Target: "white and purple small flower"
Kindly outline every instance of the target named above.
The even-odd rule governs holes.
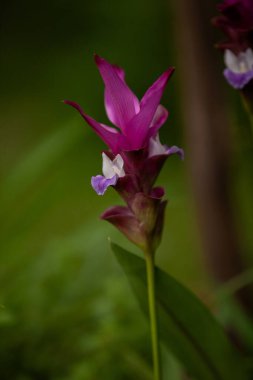
[[[101,175],[93,176],[91,180],[91,185],[98,195],[103,195],[109,186],[113,186],[116,185],[118,178],[123,177],[125,176],[125,172],[123,167],[124,163],[123,159],[120,154],[117,154],[115,158],[112,161],[103,151],[102,156],[103,161],[102,168],[103,175]]]
[[[238,89],[243,89],[253,78],[253,53],[252,49],[248,48],[247,50],[236,55],[231,51],[227,49],[224,55],[224,60],[227,67],[224,71],[224,75],[228,82],[233,88]]]

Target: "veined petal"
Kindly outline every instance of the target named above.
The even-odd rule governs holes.
[[[97,65],[105,85],[105,106],[108,117],[112,123],[122,129],[122,131],[125,131],[128,121],[132,119],[137,112],[138,114],[140,108],[139,104],[139,100],[137,98],[127,85],[124,80],[124,71],[117,66],[112,65],[104,59],[95,54],[95,61]]]
[[[98,176],[93,176],[91,180],[91,185],[98,195],[103,195],[109,186],[115,185],[117,182],[118,177],[115,175],[111,178],[108,179],[101,175],[96,175]]]
[[[149,136],[149,129],[158,107],[166,85],[169,79],[174,72],[174,68],[170,68],[160,76],[156,81],[147,91],[143,97],[140,104],[141,109],[139,113],[128,123],[126,133],[129,139],[132,143],[132,149],[138,149],[142,148]]]
[[[69,105],[76,109],[81,115],[85,120],[93,129],[101,139],[105,142],[107,146],[111,148],[114,153],[117,153],[119,148],[121,137],[120,133],[115,129],[98,122],[86,114],[84,112],[81,106],[78,104],[72,101],[64,100],[64,103]]]

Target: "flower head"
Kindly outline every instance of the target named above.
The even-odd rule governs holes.
[[[154,249],[158,244],[160,239],[166,202],[162,200],[164,193],[164,189],[152,187],[162,167],[168,156],[175,153],[183,159],[183,150],[175,146],[170,147],[161,144],[158,133],[160,128],[167,120],[168,112],[160,103],[166,85],[175,69],[171,67],[162,74],[146,92],[140,101],[128,86],[125,80],[125,73],[120,67],[111,64],[104,59],[96,55],[95,60],[105,86],[105,92],[104,96],[105,108],[108,118],[114,127],[103,124],[88,116],[77,103],[70,101],[65,102],[79,111],[81,115],[108,147],[108,150],[102,153],[102,175],[93,176],[90,183],[98,195],[103,195],[109,186],[113,186],[127,204],[126,206],[115,206],[104,212],[102,218],[112,223],[119,229],[132,241],[144,249],[151,245]]]

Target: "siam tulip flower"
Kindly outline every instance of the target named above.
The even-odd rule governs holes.
[[[253,4],[252,0],[227,0],[217,6],[221,14],[213,19],[213,24],[217,27],[221,29],[226,36],[225,40],[216,45],[216,46],[224,52],[224,59],[227,67],[224,71],[224,75],[230,85],[236,89],[242,89],[252,81],[253,77]]]
[[[81,115],[108,147],[102,154],[102,174],[91,177],[91,185],[98,195],[103,195],[109,187],[113,187],[125,201],[126,206],[113,206],[106,210],[101,217],[114,225],[131,241],[143,250],[145,257],[147,272],[147,283],[151,330],[154,372],[154,380],[161,380],[161,370],[158,339],[157,317],[155,297],[155,281],[154,258],[155,251],[160,242],[163,226],[165,208],[167,203],[164,199],[165,192],[163,188],[154,186],[156,180],[163,165],[168,157],[173,154],[177,154],[183,159],[183,150],[175,146],[169,147],[160,143],[159,130],[168,118],[168,112],[160,103],[166,85],[175,68],[170,68],[161,75],[146,92],[140,101],[126,84],[124,71],[117,66],[110,63],[96,55],[95,60],[105,85],[105,107],[108,118],[114,127],[100,123],[86,114],[78,104],[71,101],[64,102],[78,110]]]
[[[124,71],[120,67],[111,64],[104,59],[96,55],[95,60],[105,86],[105,92],[104,96],[105,108],[108,118],[114,127],[103,124],[88,116],[78,103],[66,100],[65,103],[74,107],[109,148],[102,153],[102,174],[91,177],[91,185],[98,195],[103,195],[109,187],[113,187],[126,202],[126,206],[114,206],[105,211],[101,217],[113,224],[128,238],[144,250],[155,250],[160,240],[166,203],[163,199],[164,189],[160,187],[154,187],[155,180],[169,155],[177,154],[183,159],[183,150],[175,146],[169,147],[161,144],[159,137],[159,130],[168,118],[168,112],[160,103],[166,85],[175,69],[171,67],[160,76],[146,92],[140,101],[126,83]]]

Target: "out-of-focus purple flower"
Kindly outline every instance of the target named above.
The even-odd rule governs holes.
[[[75,108],[110,149],[102,153],[102,175],[93,176],[90,183],[98,195],[103,195],[109,186],[114,187],[126,203],[126,206],[114,206],[103,213],[102,218],[113,224],[133,242],[143,249],[150,247],[154,249],[159,243],[162,230],[164,212],[166,204],[162,199],[164,195],[164,189],[152,187],[162,167],[168,156],[176,154],[183,158],[183,150],[175,146],[170,147],[161,144],[159,137],[159,129],[167,120],[168,112],[160,103],[166,84],[174,71],[172,67],[163,73],[146,92],[140,101],[126,84],[124,71],[120,67],[111,64],[104,59],[96,55],[95,60],[105,85],[105,107],[108,118],[115,127],[111,127],[98,122],[86,114],[78,103],[66,100],[65,103]]]
[[[217,6],[221,14],[212,20],[214,25],[223,31],[227,38],[216,45],[216,46],[224,52],[225,63],[227,67],[224,71],[224,75],[230,85],[237,89],[242,89],[252,81],[253,75],[253,4],[252,0],[226,0]]]
[[[242,52],[237,55],[235,55],[232,51],[228,50],[225,51],[225,63],[227,67],[224,71],[224,75],[230,85],[236,89],[243,89],[253,78],[253,54],[252,50],[248,48],[245,52]]]

